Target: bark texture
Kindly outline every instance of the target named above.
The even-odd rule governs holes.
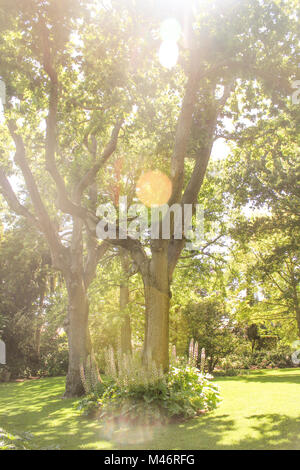
[[[120,309],[121,315],[123,312],[123,323],[122,321],[120,336],[121,350],[123,354],[132,354],[132,338],[131,321],[130,314],[124,312],[129,303],[130,299],[129,281],[132,274],[135,274],[130,265],[130,260],[126,251],[127,250],[120,249],[121,257],[121,263],[123,272],[123,276],[122,280],[120,284]]]
[[[152,359],[165,370],[168,370],[169,360],[169,318],[170,296],[170,287],[168,265],[168,260],[167,245],[165,242],[157,244],[159,245],[153,249],[148,273],[144,277],[145,302],[146,312],[144,352],[145,360]]]
[[[132,354],[131,328],[131,321],[130,316],[127,312],[124,316],[121,328],[121,350],[123,354]],[[124,311],[127,306],[129,302],[129,289],[128,284],[121,284],[120,287],[120,312]]]
[[[91,355],[92,349],[88,326],[88,319],[89,307],[87,295],[83,280],[80,276],[73,276],[67,280],[68,299],[69,297],[68,318],[67,329],[69,349],[69,362],[66,383],[65,397],[69,397],[80,396],[84,394],[84,389],[81,377],[81,369],[86,363],[87,357]]]

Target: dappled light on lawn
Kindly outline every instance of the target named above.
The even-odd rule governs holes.
[[[28,443],[31,447],[38,448],[83,449],[229,449],[300,449],[300,407],[299,402],[300,376],[299,369],[252,371],[249,375],[236,377],[219,377],[215,380],[220,384],[223,401],[219,408],[213,412],[185,422],[161,426],[129,426],[126,421],[112,422],[81,417],[76,410],[78,401],[74,399],[61,400],[64,389],[64,378],[51,378],[20,383],[0,384],[0,428],[16,435],[31,433],[33,437]]]

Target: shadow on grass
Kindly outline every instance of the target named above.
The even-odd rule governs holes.
[[[228,414],[222,414],[212,413],[184,423],[149,430],[148,437],[144,442],[140,442],[140,430],[130,428],[124,431],[122,435],[108,429],[106,424],[81,418],[75,410],[77,400],[71,399],[62,400],[64,388],[64,378],[55,378],[30,382],[7,384],[0,384],[0,426],[12,433],[27,432],[33,433],[34,437],[33,443],[35,448],[46,448],[58,445],[63,449],[95,448],[100,449],[172,449],[176,450],[193,449],[300,449],[300,408],[298,416],[290,416],[286,414],[272,413],[262,413],[244,416],[244,430],[240,431],[241,422],[233,418]],[[227,381],[260,382],[264,383],[277,382],[300,384],[300,378],[298,374],[276,372],[273,376],[262,373],[255,373],[255,375],[226,378]],[[217,383],[224,380],[218,378]]]
[[[155,437],[157,441],[161,443],[159,449],[174,449],[179,450],[189,449],[193,450],[197,449],[202,450],[248,450],[282,449],[300,450],[300,417],[294,418],[285,415],[275,414],[257,414],[247,418],[250,422],[250,433],[241,439],[237,439],[229,444],[226,440],[226,435],[236,430],[236,424],[228,415],[203,417],[180,426],[181,442],[177,432],[169,427],[168,428],[166,437],[161,433]],[[171,443],[171,447],[168,447],[167,443]],[[150,449],[155,448],[150,445]]]
[[[24,432],[29,432],[33,434],[34,438],[32,444],[34,448],[46,448],[58,445],[61,449],[71,449],[95,443],[99,444],[101,431],[101,425],[91,421],[83,420],[76,411],[77,399],[62,399],[64,388],[64,378],[55,378],[20,383],[2,384],[0,388],[0,426],[12,433]],[[111,444],[107,442],[103,441],[103,448],[110,448]]]
[[[163,449],[180,450],[189,449],[193,450],[198,449],[202,449],[206,450],[218,448],[221,441],[225,433],[234,430],[236,425],[234,421],[228,414],[218,416],[208,415],[200,417],[179,425],[172,425],[165,428],[165,430],[156,434],[156,443],[160,443],[158,449]],[[149,448],[150,449],[155,449],[151,442]]]
[[[266,373],[270,371],[256,371],[249,374],[242,375],[230,377],[216,377],[215,382],[219,383],[230,380],[240,382],[248,382],[271,383],[286,383],[298,385],[300,384],[300,369],[293,369],[294,373],[289,373],[290,369],[286,372],[282,373],[278,373],[277,370],[272,370],[270,374]],[[272,372],[276,372],[273,375]],[[297,371],[296,374],[294,371]]]
[[[249,448],[261,450],[266,448],[271,449],[289,449],[300,450],[300,416],[294,418],[289,416],[275,413],[270,414],[258,414],[247,417],[248,419],[255,422],[250,426],[253,430],[260,434],[261,437],[257,438],[250,436],[242,440],[236,448]]]

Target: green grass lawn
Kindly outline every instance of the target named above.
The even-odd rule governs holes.
[[[257,371],[246,376],[219,378],[215,380],[220,384],[223,401],[220,407],[212,413],[183,423],[154,429],[148,428],[125,428],[121,430],[112,429],[108,425],[81,417],[74,407],[76,400],[62,400],[64,385],[64,378],[54,378],[18,383],[0,384],[0,427],[11,433],[18,434],[28,432],[33,434],[32,445],[36,448],[51,448],[57,446],[62,449],[175,449],[300,449],[300,369]]]

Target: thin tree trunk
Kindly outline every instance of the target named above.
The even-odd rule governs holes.
[[[292,269],[291,276],[291,280],[293,296],[294,307],[298,329],[298,336],[300,339],[300,309],[298,296],[297,287],[297,280],[295,279],[295,275],[293,270]]]
[[[121,350],[123,354],[132,354],[131,328],[131,320],[129,314],[125,314],[123,320],[121,328]],[[123,312],[127,306],[129,302],[129,290],[128,281],[120,285],[120,311]]]
[[[40,353],[41,337],[42,325],[38,320],[38,323],[36,327],[35,336],[35,350],[36,356],[38,363],[40,360]]]
[[[120,311],[124,316],[121,328],[120,341],[121,339],[121,350],[123,354],[132,354],[132,344],[131,333],[132,335],[131,326],[131,320],[129,314],[124,314],[124,311],[128,305],[130,295],[129,288],[130,268],[130,264],[129,259],[125,250],[121,250],[121,263],[123,271],[123,278],[120,284]]]
[[[40,356],[41,336],[43,324],[43,313],[44,299],[46,290],[46,286],[44,285],[41,290],[39,303],[39,307],[37,316],[36,320],[35,339],[35,350],[37,365],[39,365],[40,361]]]
[[[298,328],[298,336],[300,339],[300,309],[299,307],[296,311],[296,316]]]
[[[144,353],[144,357],[146,361],[150,358],[153,360],[167,372],[169,365],[169,317],[170,295],[170,286],[168,270],[168,260],[167,251],[163,246],[158,249],[152,251],[152,258],[150,264],[149,274],[144,277],[145,300],[146,312],[145,332]]]

